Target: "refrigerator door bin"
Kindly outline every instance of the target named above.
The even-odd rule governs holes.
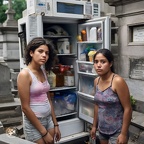
[[[69,136],[74,134],[79,133],[84,131],[84,121],[81,120],[77,118],[75,118],[71,119],[62,121],[59,122],[59,126],[61,133],[61,138]]]
[[[77,67],[78,73],[83,74],[95,76],[97,76],[96,71],[95,71],[93,66],[93,62],[89,62],[77,61]]]
[[[94,97],[92,98],[91,96],[91,98],[86,96],[80,95],[80,93],[78,93],[79,95],[79,118],[80,118],[92,124],[93,123],[94,111]]]
[[[93,96],[94,94],[94,82],[95,76],[86,75],[80,74],[79,75],[79,91],[85,94],[87,94]]]
[[[81,33],[84,29],[86,31],[87,39],[87,41],[94,41],[103,40],[103,28],[104,22],[103,21],[99,21],[97,22],[90,22],[89,24],[89,22],[82,24],[79,25],[79,33]],[[97,36],[98,36],[98,29],[101,29],[101,36],[99,40]],[[92,28],[95,28],[95,31],[93,31],[93,35],[92,37],[91,32]],[[90,38],[94,37],[95,34],[95,40],[94,40]]]
[[[86,41],[88,42],[80,42],[76,43],[78,44],[78,60],[83,61],[90,61],[89,57],[88,56],[89,52],[92,51],[96,51],[102,48],[103,48],[103,44],[102,41],[98,41],[94,42]]]

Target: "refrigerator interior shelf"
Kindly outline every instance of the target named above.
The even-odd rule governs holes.
[[[73,115],[77,114],[76,110],[75,112],[72,112],[70,113],[57,116],[56,117],[56,118],[60,118]]]
[[[78,94],[86,98],[91,98],[89,99],[94,100],[94,96],[88,94],[78,91]]]
[[[57,56],[76,56],[76,54],[75,53],[72,53],[68,54],[57,54]]]
[[[75,134],[65,137],[61,138],[61,139],[58,143],[60,144],[74,140],[85,137],[85,136],[89,136],[91,134],[88,132],[82,132],[80,133]]]
[[[100,40],[101,41],[88,41],[76,42],[79,44],[85,44],[83,43],[87,44],[94,43],[95,44],[96,43],[100,43],[100,44],[104,42]]]
[[[47,35],[42,36],[45,38],[53,38],[57,39],[62,38],[70,38],[72,36],[55,36]]]
[[[89,64],[93,65],[93,62],[85,61],[77,61],[79,60],[75,61],[79,63]]]
[[[111,44],[112,47],[117,47],[119,45],[117,44]]]
[[[78,74],[81,74],[89,76],[95,76],[96,78],[97,74],[96,74],[85,72],[78,72]]]
[[[68,90],[72,89],[76,89],[76,87],[58,87],[50,89],[50,92],[55,91]]]

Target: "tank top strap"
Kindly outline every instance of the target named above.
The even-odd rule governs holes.
[[[27,69],[32,78],[32,79],[36,77],[35,76],[31,70],[27,67],[24,69]]]
[[[99,76],[98,80],[97,85],[99,84],[100,78]]]
[[[112,84],[115,74],[113,74],[110,87],[112,87]]]
[[[47,76],[45,71],[42,67],[42,71],[46,80],[47,80]]]

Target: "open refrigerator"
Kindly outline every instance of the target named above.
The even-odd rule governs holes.
[[[68,144],[79,144],[77,143],[85,144],[90,140],[89,135],[90,127],[93,121],[94,111],[94,87],[93,83],[97,75],[93,68],[93,62],[84,57],[84,51],[87,47],[91,47],[97,50],[103,48],[110,49],[111,37],[111,29],[110,31],[111,24],[111,20],[109,16],[103,17],[87,20],[82,20],[71,18],[58,18],[45,16],[35,14],[27,15],[22,18],[18,20],[19,41],[20,61],[20,69],[25,68],[24,61],[24,52],[26,44],[34,37],[40,36],[53,41],[55,44],[60,39],[68,38],[70,45],[70,53],[58,53],[57,55],[60,63],[64,65],[73,65],[74,69],[74,75],[75,77],[74,86],[65,86],[53,88],[49,91],[55,94],[60,93],[67,93],[68,91],[76,93],[77,100],[72,111],[66,112],[64,114],[65,109],[57,108],[57,109],[62,111],[56,114],[59,125],[60,130],[62,139],[58,142],[59,144],[63,143]],[[65,30],[69,34],[64,36],[59,35],[55,36],[46,32],[53,26],[58,26]],[[94,37],[94,32],[90,33],[91,29],[95,27],[98,30],[100,27],[100,36],[98,40],[97,33],[95,33],[96,39],[90,39],[92,33]],[[78,36],[82,30],[86,30],[86,37],[87,37],[86,41],[78,41]]]

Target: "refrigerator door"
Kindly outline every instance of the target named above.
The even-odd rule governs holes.
[[[94,93],[95,95],[94,86],[94,79],[98,76],[93,67],[93,56],[96,52],[97,50],[105,48],[108,49],[110,49],[111,40],[110,39],[111,32],[110,27],[111,27],[110,22],[110,17],[99,17],[101,18],[92,19],[85,22],[87,23],[80,24],[78,28],[78,30],[80,38],[77,44],[78,46],[78,60],[76,61],[77,65],[78,81],[79,85],[78,89],[79,105],[79,118],[83,119],[83,120],[92,124],[93,123],[94,111]]]

